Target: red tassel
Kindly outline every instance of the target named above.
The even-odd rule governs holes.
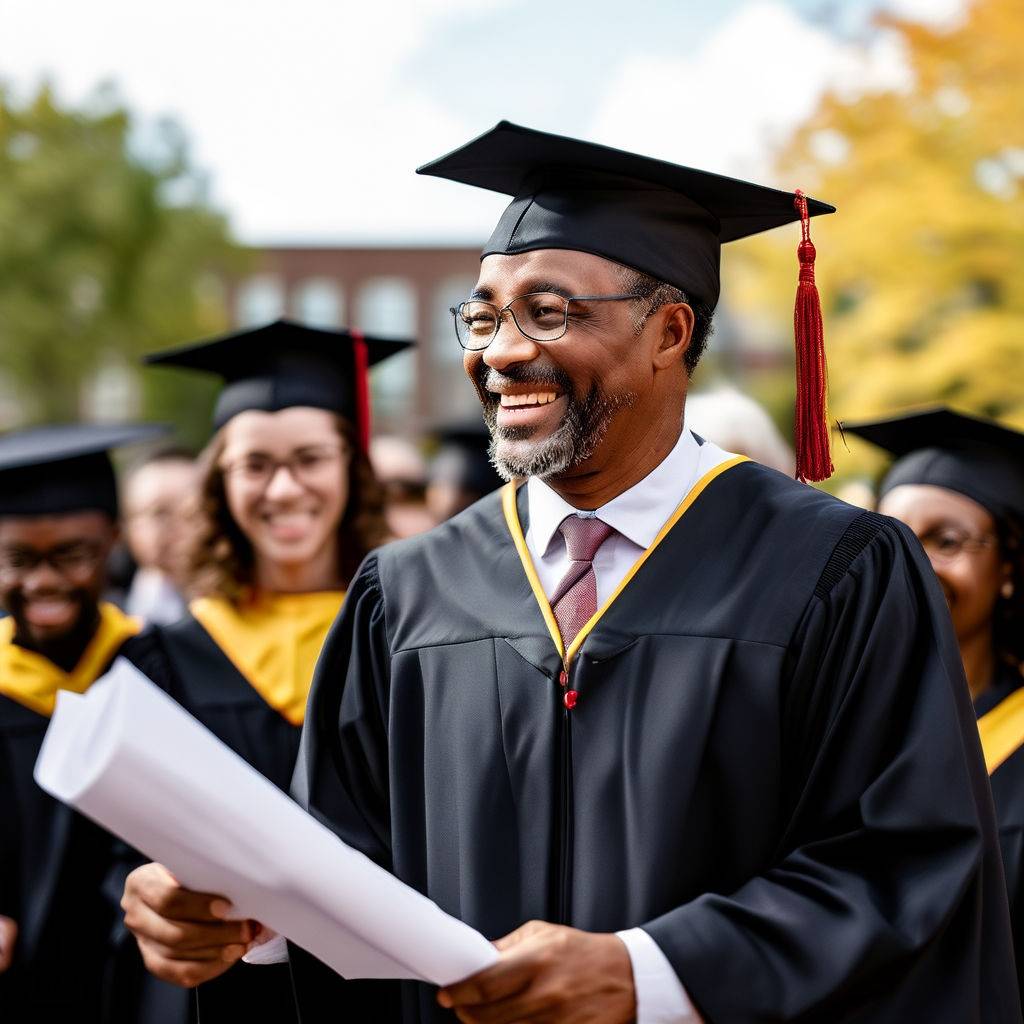
[[[830,456],[827,405],[827,372],[820,301],[815,281],[814,265],[816,252],[810,238],[809,219],[806,197],[802,191],[796,190],[794,204],[801,218],[802,239],[798,247],[799,279],[794,312],[794,327],[797,381],[795,415],[796,479],[806,482],[826,480],[835,470]]]
[[[368,454],[371,429],[371,408],[369,394],[368,367],[368,350],[363,334],[355,330],[350,330],[354,355],[354,375],[356,432],[361,449]]]

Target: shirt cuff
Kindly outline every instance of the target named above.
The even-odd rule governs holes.
[[[626,947],[631,959],[637,1008],[636,1024],[704,1024],[703,1019],[694,1007],[670,962],[652,937],[640,927],[615,933]]]
[[[265,965],[281,963],[285,963],[289,961],[287,942],[285,937],[276,933],[272,933],[270,938],[258,945],[252,946],[242,958],[243,962],[254,965]]]

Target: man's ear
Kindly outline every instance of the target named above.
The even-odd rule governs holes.
[[[682,364],[691,341],[695,323],[695,317],[692,309],[687,303],[675,303],[660,309],[662,326],[660,338],[654,354],[654,364],[656,369],[663,369]]]

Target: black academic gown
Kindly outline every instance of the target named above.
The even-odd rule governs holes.
[[[337,834],[492,939],[536,918],[603,932],[642,926],[654,937],[708,1024],[792,1021],[861,1024],[1016,1022],[1021,1019],[992,803],[959,655],[941,592],[915,538],[895,521],[856,509],[755,464],[743,461],[711,479],[589,633],[568,674],[576,708],[563,707],[562,662],[495,495],[424,536],[388,546],[366,558],[318,665],[296,775],[295,796]],[[451,1021],[426,984],[343,983],[298,949],[292,953],[302,1023],[341,1020]],[[384,1003],[401,987],[401,1016]],[[512,503],[526,519],[525,488]]]
[[[103,1020],[104,983],[113,956],[112,937],[116,919],[115,906],[104,898],[104,880],[111,861],[111,839],[104,831],[47,795],[35,783],[31,775],[50,719],[0,694],[0,913],[17,920],[19,927],[12,967],[0,976],[0,1012],[2,1020],[27,1024],[37,1019],[61,1020],[63,1016],[91,1024]]]
[[[47,1024],[64,1020],[78,1024],[182,1024],[187,1003],[176,990],[148,978],[134,943],[127,945],[121,922],[119,881],[125,849],[112,835],[39,789],[33,778],[33,771],[50,718],[0,693],[0,913],[19,922],[13,966],[0,975],[0,1020],[5,1024]],[[135,638],[130,638],[117,651],[130,659]]]
[[[142,671],[225,743],[280,788],[288,789],[293,772],[301,731],[265,701],[193,615],[187,614],[175,625],[149,628],[137,638],[135,660]],[[294,1005],[287,965],[252,966],[242,963],[197,990],[199,1024],[232,1024],[236,1021],[263,1021],[286,1024],[294,1019]]]
[[[991,773],[990,780],[994,801],[1015,944],[1019,983],[1024,991],[1024,743]],[[979,720],[1024,686],[1024,679],[1019,672],[1005,665],[1000,671],[994,686],[974,703]]]

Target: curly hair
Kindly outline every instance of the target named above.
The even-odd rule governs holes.
[[[225,432],[222,427],[198,457],[199,479],[196,505],[192,513],[195,525],[188,547],[183,553],[183,571],[189,596],[220,596],[237,601],[254,582],[254,553],[251,544],[239,527],[229,509],[220,461],[225,445]],[[367,553],[390,538],[384,515],[384,495],[366,454],[359,446],[352,425],[340,415],[333,417],[338,433],[350,447],[348,499],[344,513],[338,525],[339,573],[344,585],[350,581]]]
[[[996,529],[1001,557],[1011,568],[1009,579],[1013,590],[1009,597],[999,596],[993,614],[993,628],[995,652],[998,659],[1024,672],[1024,521],[1019,517],[1004,515],[996,519]]]

